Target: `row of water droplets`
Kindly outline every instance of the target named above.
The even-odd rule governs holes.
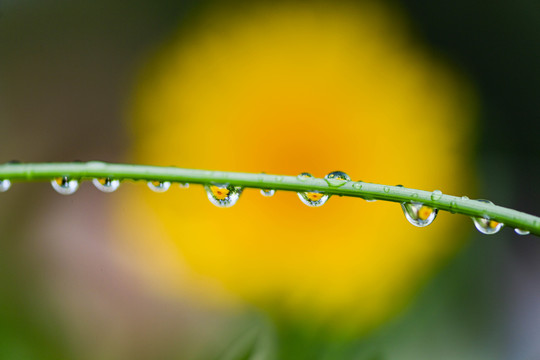
[[[227,184],[209,184],[204,186],[209,201],[218,207],[227,208],[235,205],[242,193],[243,187]],[[414,226],[423,227],[430,225],[435,219],[438,213],[438,209],[432,207],[416,201],[401,203],[402,210],[407,220]],[[79,180],[64,176],[56,178],[51,181],[52,186],[59,194],[68,195],[75,193],[79,187]],[[320,207],[327,202],[331,195],[320,191],[306,191],[297,193],[300,200],[306,205],[312,207]],[[486,217],[472,217],[475,226],[481,233],[489,235],[497,233],[501,230],[504,224]],[[120,185],[120,180],[110,177],[92,178],[93,185],[102,192],[110,193],[116,191]],[[324,180],[332,187],[340,187],[351,181],[350,177],[342,171],[335,171],[325,175]],[[147,181],[147,186],[154,192],[164,193],[172,186],[170,181]],[[0,192],[4,192],[10,189],[11,183],[9,179],[0,180]],[[259,191],[266,197],[271,197],[277,192],[273,189],[264,188]],[[433,201],[439,200],[444,194],[439,190],[434,190],[430,196]],[[301,181],[306,181],[314,177],[309,173],[305,172],[296,177]],[[515,232],[520,235],[528,235],[529,231],[516,228]],[[352,187],[358,190],[362,188],[361,182],[355,182]],[[179,183],[180,188],[188,188],[190,183]],[[386,186],[382,189],[386,193],[390,192],[390,187]],[[489,200],[476,200],[482,202],[492,204]],[[375,199],[365,198],[366,201],[375,201]],[[452,202],[451,207],[457,206],[456,202]],[[469,200],[464,195],[463,200]]]
[[[80,182],[76,179],[73,179],[67,176],[55,178],[50,182],[54,190],[63,195],[70,195],[74,193],[78,190]],[[92,179],[92,182],[97,189],[103,192],[110,193],[114,192],[119,188],[121,183],[120,180],[110,177],[105,177],[101,178],[96,178]],[[166,192],[170,187],[172,182],[166,181],[148,181],[147,186],[155,192]],[[179,183],[180,188],[185,188],[189,187],[189,183]]]

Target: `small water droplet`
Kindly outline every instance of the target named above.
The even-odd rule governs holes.
[[[396,185],[396,187],[404,188],[404,186],[400,184]]]
[[[355,189],[360,190],[362,188],[362,184],[360,182],[356,182],[351,186]]]
[[[369,198],[365,198],[365,201],[368,202],[374,202],[378,200],[370,198]]]
[[[450,213],[455,214],[455,210],[456,210],[458,206],[456,201],[451,201],[450,206]]]
[[[472,219],[477,230],[484,234],[490,235],[499,232],[503,225],[502,223],[487,218],[473,217]]]
[[[461,199],[464,200],[470,200],[469,197],[465,196],[462,196]]]
[[[518,229],[520,228],[515,228],[514,230],[516,234],[521,235],[526,235],[530,234],[530,231],[526,230]]]
[[[313,178],[313,175],[309,174],[311,173],[304,172],[302,173],[297,176],[298,180],[303,181],[305,181],[309,179],[309,178]]]
[[[348,182],[351,181],[350,177],[345,173],[341,171],[335,171],[326,175],[324,178],[328,185],[332,187],[340,187],[344,185]]]
[[[101,191],[109,193],[113,192],[118,189],[120,185],[120,181],[117,179],[113,179],[109,177],[105,177],[107,178],[94,178],[92,181],[95,187]]]
[[[160,193],[166,192],[170,187],[171,186],[171,182],[167,181],[161,181],[153,180],[155,181],[151,181],[147,182],[147,185],[152,191]]]
[[[211,203],[218,207],[226,208],[234,205],[238,200],[242,192],[242,188],[237,186],[229,185],[221,185],[214,184],[210,185],[204,185],[207,195],[207,196]]]
[[[434,190],[431,195],[431,200],[436,201],[440,199],[441,199],[442,195],[443,195],[442,191],[438,190]]]
[[[318,207],[324,205],[329,198],[330,196],[320,192],[299,192],[297,193],[301,201],[305,204],[311,207]]]
[[[283,181],[283,177],[281,176],[276,176],[275,179],[276,182],[281,182]]]
[[[183,189],[186,189],[190,187],[190,184],[187,182],[183,183],[179,183],[179,187]]]
[[[414,193],[410,196],[414,199],[417,199],[419,197],[418,193]]]
[[[70,195],[76,192],[79,186],[79,184],[78,180],[74,179],[70,179],[69,177],[65,176],[64,177],[60,177],[52,180],[51,183],[52,187],[59,193],[63,195]]]
[[[383,190],[385,193],[389,193],[390,191],[390,187],[389,186],[385,186],[384,185]]]
[[[418,202],[406,202],[401,204],[402,209],[407,220],[413,225],[419,227],[424,227],[429,225],[433,222],[437,215],[438,209],[433,208]]]
[[[260,191],[262,195],[266,197],[270,197],[274,196],[274,195],[276,191],[273,189],[261,189]]]
[[[5,180],[0,180],[0,192],[5,192],[10,189],[11,185],[11,181],[7,179],[3,179]]]

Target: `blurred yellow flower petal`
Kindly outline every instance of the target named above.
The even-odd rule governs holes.
[[[344,170],[355,180],[397,184],[458,194],[469,189],[471,178],[467,162],[472,114],[469,88],[410,38],[401,16],[376,5],[358,5],[324,2],[250,6],[242,11],[208,12],[197,25],[184,30],[147,69],[135,95],[132,156],[134,162],[196,168],[294,175],[307,170],[319,177],[338,168]],[[384,202],[368,203],[359,199],[332,197],[324,207],[313,209],[303,205],[295,194],[278,192],[272,199],[264,199],[255,191],[246,190],[233,209],[218,209],[206,201],[202,187],[194,186],[187,190],[178,190],[161,197],[138,188],[130,189],[121,205],[127,229],[133,220],[142,227],[141,219],[155,218],[155,225],[136,230],[126,246],[139,250],[144,263],[139,269],[160,288],[222,301],[219,294],[230,294],[272,313],[286,314],[292,321],[328,324],[336,329],[362,331],[378,324],[401,307],[430,272],[461,243],[462,226],[470,225],[465,219],[442,214],[425,230],[411,226],[405,219],[398,205]]]

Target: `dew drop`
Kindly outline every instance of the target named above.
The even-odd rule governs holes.
[[[51,181],[52,186],[59,194],[66,195],[70,195],[74,193],[78,190],[79,184],[78,180],[74,179],[70,179],[69,177],[66,176],[62,177],[56,178]]]
[[[362,184],[360,182],[356,182],[351,186],[355,189],[360,190],[362,188]]]
[[[436,201],[440,199],[441,199],[442,195],[443,195],[442,191],[438,190],[434,190],[431,195],[431,200]]]
[[[418,193],[414,193],[410,196],[414,199],[417,199],[419,197]]]
[[[348,182],[351,181],[350,177],[345,173],[341,171],[335,171],[326,175],[324,178],[328,185],[332,187],[340,187],[344,185]]]
[[[274,196],[274,195],[276,191],[273,189],[261,189],[260,191],[262,195],[266,197],[270,197]]]
[[[499,232],[503,225],[502,223],[487,218],[473,217],[472,219],[477,230],[484,234],[490,235]]]
[[[297,176],[298,180],[303,181],[305,181],[311,178],[313,178],[313,175],[309,174],[311,173],[304,172],[302,173]]]
[[[424,227],[429,225],[433,222],[436,217],[438,213],[438,209],[436,209],[418,202],[405,202],[401,204],[402,209],[407,220],[413,225],[419,227]]]
[[[11,181],[7,179],[3,179],[5,180],[0,180],[0,192],[5,192],[10,189],[11,185]]]
[[[455,214],[455,210],[456,210],[458,206],[456,201],[451,201],[450,206],[450,212],[453,214]]]
[[[464,200],[470,200],[469,197],[465,196],[462,196],[461,199]]]
[[[217,185],[213,184],[204,186],[207,194],[207,196],[211,203],[218,207],[226,208],[234,205],[238,200],[242,192],[242,188],[237,186],[229,185]]]
[[[365,201],[368,202],[374,202],[378,200],[370,198],[369,198],[365,198]]]
[[[521,235],[526,235],[530,234],[530,231],[526,230],[518,229],[520,228],[515,228],[514,230],[516,234]]]
[[[280,182],[284,181],[283,180],[283,177],[281,176],[276,176],[275,179],[275,181]]]
[[[153,180],[155,181],[151,181],[147,182],[147,185],[152,191],[160,193],[165,192],[170,188],[171,184],[171,182],[167,181],[161,181]]]
[[[314,191],[308,192],[298,192],[297,194],[301,201],[308,206],[313,207],[318,207],[324,205],[330,196],[320,192]],[[310,173],[304,172],[297,176],[298,180],[305,181],[314,177]]]
[[[389,193],[390,191],[390,187],[389,186],[385,186],[384,185],[383,190],[385,193]]]
[[[94,178],[92,181],[95,187],[101,191],[109,193],[113,192],[118,189],[120,185],[120,181],[117,179],[113,179],[109,177],[105,177],[107,178]]]
[[[179,187],[183,189],[186,189],[190,187],[190,184],[187,182],[183,183],[179,183]]]
[[[299,192],[297,193],[301,201],[308,206],[313,207],[319,207],[325,204],[329,198],[330,196],[320,192]]]

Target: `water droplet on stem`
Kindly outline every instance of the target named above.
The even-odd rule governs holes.
[[[147,185],[152,191],[160,193],[166,192],[170,187],[171,186],[171,182],[167,181],[160,181],[154,180],[156,181],[151,181],[147,182]]]
[[[66,195],[70,195],[74,193],[78,190],[79,184],[78,180],[74,179],[70,179],[69,177],[65,176],[57,178],[56,178],[51,181],[51,184],[54,190],[56,190],[59,194]]]
[[[204,185],[207,195],[207,196],[211,203],[218,207],[226,208],[234,205],[238,200],[242,192],[242,188],[237,186],[229,185],[221,185],[214,184],[210,185]]]
[[[305,181],[311,178],[313,178],[313,175],[309,174],[311,173],[304,172],[302,173],[297,176],[298,180],[303,181]]]
[[[348,182],[351,181],[350,177],[345,173],[341,171],[335,171],[326,175],[324,178],[328,185],[332,187],[340,187],[344,185]]]
[[[324,205],[330,196],[317,191],[312,191],[310,192],[297,192],[298,196],[303,203],[308,206],[313,207],[318,207]],[[297,177],[301,182],[314,177],[309,173],[303,173],[299,175]]]
[[[11,181],[7,179],[3,179],[5,180],[0,180],[0,192],[5,192],[9,190],[11,186]]]
[[[120,181],[117,179],[112,179],[111,177],[108,177],[104,178],[94,178],[92,181],[95,187],[100,190],[100,191],[109,193],[113,192],[118,189],[120,185]]]
[[[276,191],[273,189],[261,189],[260,191],[262,195],[266,197],[270,197],[274,196],[274,195]]]
[[[487,218],[473,217],[472,219],[477,230],[482,233],[488,235],[494,234],[500,231],[500,230],[503,226],[503,224],[494,220]]]
[[[431,200],[436,201],[440,199],[441,199],[442,195],[443,195],[442,191],[438,190],[434,190],[431,195]]]
[[[516,234],[521,235],[526,235],[530,234],[530,231],[526,230],[518,229],[520,228],[515,228],[514,230]]]
[[[424,227],[429,225],[433,222],[436,217],[438,213],[438,209],[436,209],[418,202],[405,202],[401,204],[402,209],[407,220],[413,225],[419,227]]]

